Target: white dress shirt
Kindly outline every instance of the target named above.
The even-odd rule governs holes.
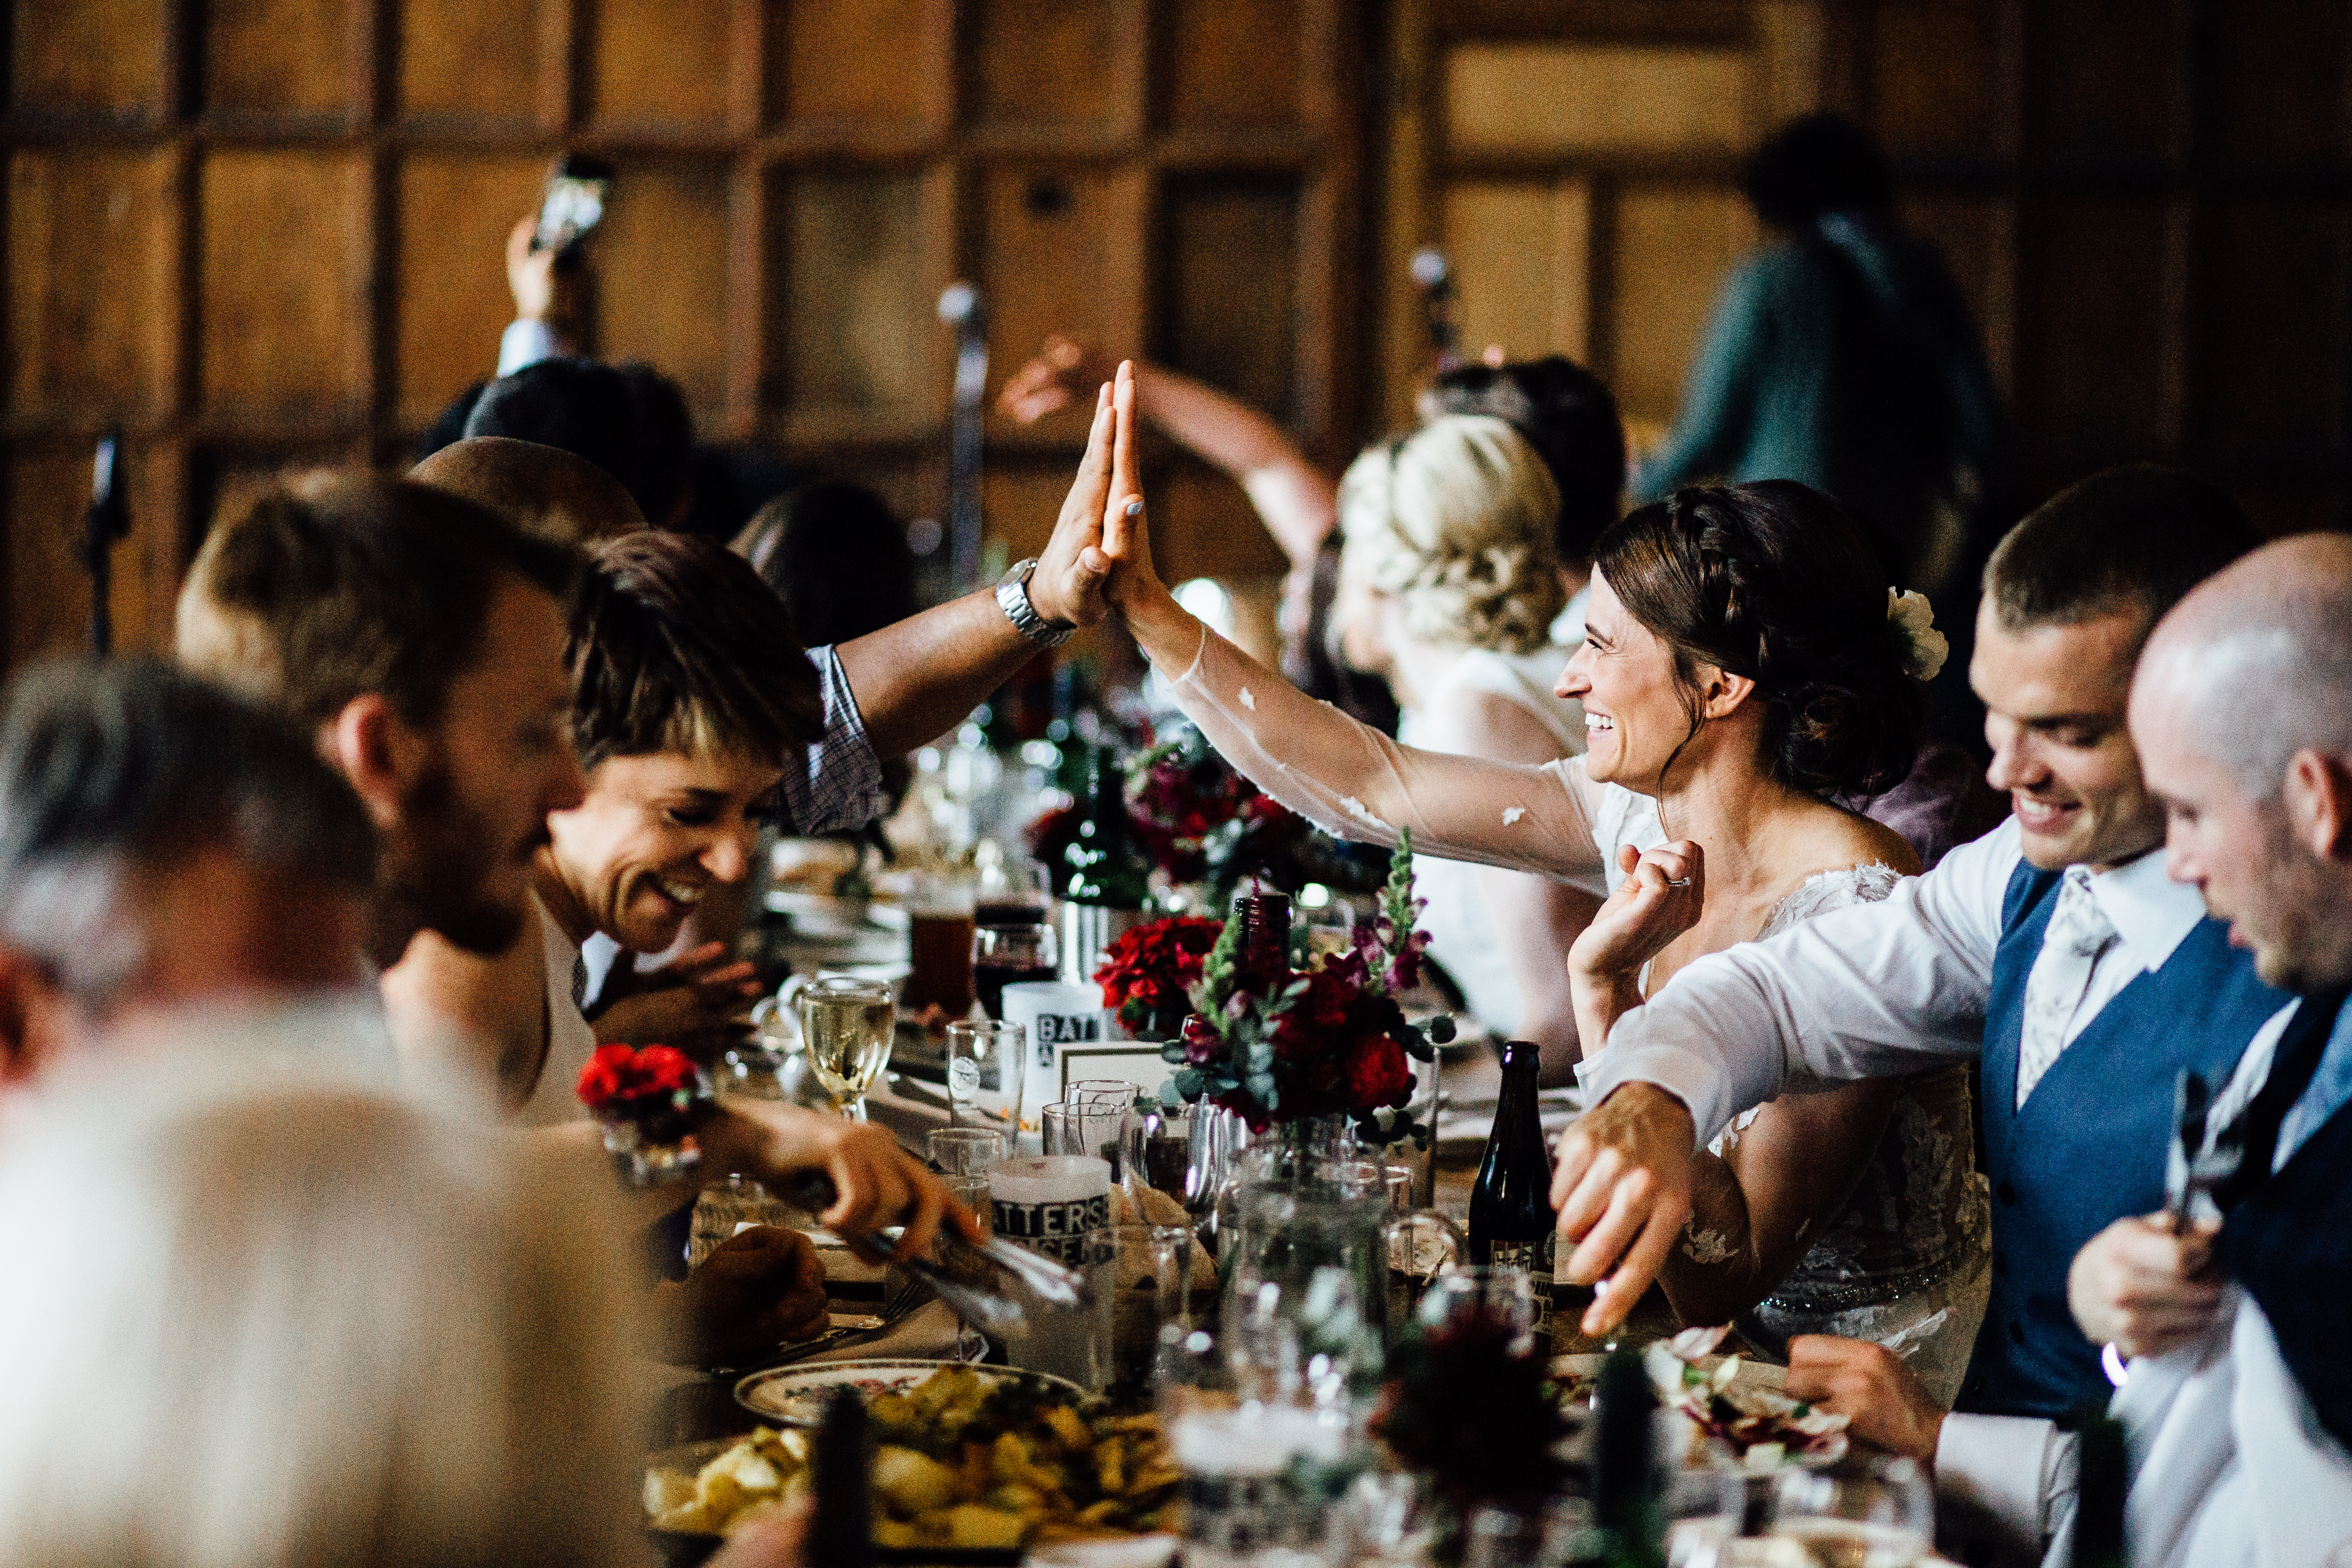
[[[1887,900],[1828,913],[1769,940],[1738,946],[1695,960],[1654,997],[1613,1025],[1605,1048],[1579,1068],[1589,1106],[1628,1081],[1652,1082],[1680,1098],[1693,1115],[1699,1146],[1706,1144],[1739,1113],[1809,1079],[1835,1081],[1905,1073],[1979,1053],[2007,886],[2022,858],[2014,817],[1978,840],[1956,848],[1925,876],[1903,880]],[[2204,916],[2199,893],[2168,879],[2158,850],[2089,878],[2090,891],[2120,937],[2100,955],[2063,1034],[2069,1044],[2132,979],[2160,967]],[[2273,1039],[2293,1009],[2290,1004],[2262,1027]]]

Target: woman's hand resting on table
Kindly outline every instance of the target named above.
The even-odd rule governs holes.
[[[1696,924],[1703,908],[1705,889],[1704,850],[1696,842],[1685,839],[1642,853],[1626,845],[1617,852],[1624,879],[1570,948],[1569,965],[1580,1042],[1588,1058],[1605,1044],[1609,1028],[1625,1012],[1642,1004],[1639,980],[1642,968],[1678,937]]]

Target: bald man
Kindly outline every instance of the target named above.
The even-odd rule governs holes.
[[[528,532],[552,536],[566,545],[585,546],[646,528],[646,521],[627,490],[605,470],[569,451],[528,441],[495,437],[464,440],[440,449],[410,470],[409,479],[484,505]]]
[[[2126,1426],[2135,1472],[2127,1510],[2136,1564],[2340,1564],[2352,1547],[2352,1378],[2342,1348],[2352,1288],[2352,537],[2315,534],[2280,541],[2249,555],[2189,593],[2155,628],[2135,673],[2127,717],[2147,785],[2165,805],[2167,870],[2195,888],[2267,982],[2302,995],[2275,1045],[2251,1050],[2217,1100],[2208,1126],[2242,1148],[2239,1174],[2184,1236],[2159,1215],[2119,1220],[2081,1250],[2069,1275],[2069,1302],[2084,1332],[2129,1360],[2110,1411]],[[2042,1464],[2040,1475],[2002,1474],[1995,1455],[1979,1450],[1969,1470],[1939,1463],[1938,1490],[1979,1500],[2041,1497],[2045,1518],[2066,1514],[2069,1464]]]

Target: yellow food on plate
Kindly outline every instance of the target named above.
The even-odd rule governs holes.
[[[1163,1447],[1155,1415],[1109,1416],[1094,1402],[1045,1382],[958,1367],[936,1372],[910,1388],[876,1395],[866,1405],[876,1447],[871,1475],[872,1539],[880,1546],[1006,1548],[1065,1541],[1122,1537],[1171,1528],[1180,1473]],[[727,1534],[808,1490],[808,1443],[804,1434],[761,1428],[694,1470],[656,1468],[646,1472],[644,1500],[649,1523],[663,1530]]]

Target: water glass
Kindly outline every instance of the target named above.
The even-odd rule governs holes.
[[[1384,1232],[1389,1265],[1389,1324],[1393,1334],[1416,1320],[1421,1304],[1432,1283],[1459,1265],[1466,1247],[1461,1232],[1447,1216],[1434,1209],[1421,1209],[1391,1218]]]
[[[1064,1096],[1065,1102],[1092,1104],[1114,1104],[1123,1109],[1133,1105],[1139,1092],[1136,1084],[1122,1079],[1074,1079],[1067,1083]]]
[[[952,1124],[1010,1129],[1018,1126],[1022,1109],[1026,1034],[1021,1026],[984,1020],[974,1022],[950,1022],[945,1029],[945,1071]],[[982,1101],[983,1095],[995,1100],[993,1107]]]
[[[1921,1468],[1907,1458],[1859,1457],[1838,1474],[1791,1468],[1783,1471],[1775,1483],[1769,1505],[1768,1536],[1798,1542],[1813,1562],[1849,1564],[1853,1568],[1911,1568],[1926,1555],[1935,1531],[1934,1490]]]
[[[1127,1179],[1124,1164],[1129,1111],[1126,1105],[1099,1100],[1087,1102],[1067,1102],[1045,1107],[1043,1115],[1043,1148],[1046,1154],[1085,1155],[1107,1161],[1112,1170],[1114,1181],[1124,1184]]]
[[[926,1152],[941,1172],[951,1176],[985,1176],[992,1166],[1011,1155],[1010,1133],[1003,1129],[955,1127],[931,1130],[926,1136]]]
[[[1311,1552],[1323,1543],[1332,1510],[1311,1479],[1317,1470],[1335,1474],[1347,1455],[1348,1435],[1344,1423],[1325,1413],[1293,1403],[1265,1404],[1237,1379],[1226,1345],[1204,1331],[1163,1332],[1158,1369],[1160,1415],[1170,1450],[1184,1475],[1185,1563],[1192,1568],[1239,1568],[1278,1561],[1291,1553]]]
[[[1118,1223],[1108,1231],[1116,1257],[1118,1288],[1112,1310],[1113,1387],[1139,1394],[1148,1392],[1162,1329],[1183,1322],[1192,1243],[1190,1226]]]

